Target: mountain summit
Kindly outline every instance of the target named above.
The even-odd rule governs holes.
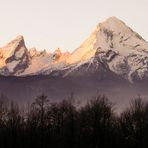
[[[132,38],[132,40],[134,36],[136,40],[135,39],[135,43],[137,41],[136,37],[137,38],[144,41],[138,34],[134,32],[128,27],[120,20],[115,17],[109,17],[105,22],[101,23],[98,24],[95,30],[90,36],[90,37],[85,40],[78,49],[77,49],[73,52],[71,57],[67,60],[69,64],[70,63],[77,62],[85,59],[89,59],[90,57],[94,56],[96,51],[98,47],[107,48],[107,49],[111,47],[112,48],[114,42],[119,42],[121,43],[123,39],[123,42],[129,39],[125,39],[130,36],[130,37],[133,36]],[[119,38],[121,37],[120,41],[111,41],[114,40],[118,37]],[[133,41],[134,43],[134,40]]]
[[[0,49],[0,73],[4,75],[11,75],[9,74],[13,75],[18,74],[24,71],[24,70],[28,65],[28,57],[27,48],[26,48],[23,36],[19,36],[17,37],[13,40],[7,44],[7,45]]]
[[[36,75],[50,75],[52,74],[61,75],[64,77],[73,75],[74,76],[94,73],[98,72],[98,77],[106,71],[106,73],[112,73],[133,83],[135,81],[144,79],[148,77],[148,43],[138,34],[131,29],[122,21],[115,17],[111,17],[102,23],[99,23],[96,28],[93,32],[74,52],[70,53],[62,53],[60,49],[56,49],[54,53],[48,53],[45,51],[37,51],[36,49],[32,49],[28,50],[25,45],[23,37],[19,36],[4,47],[0,49],[0,75],[15,75],[19,76]]]
[[[148,77],[148,57],[147,59],[148,53],[148,43],[138,34],[131,29],[124,23],[120,20],[115,17],[111,17],[104,22],[97,25],[95,31],[91,34],[89,38],[85,40],[79,48],[74,51],[67,61],[69,63],[79,63],[84,63],[85,60],[89,63],[88,66],[92,65],[96,59],[98,64],[104,65],[105,69],[106,69],[132,82],[135,80],[143,79]],[[76,68],[77,66],[78,64],[76,64]]]

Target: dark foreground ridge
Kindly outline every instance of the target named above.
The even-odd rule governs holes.
[[[58,103],[51,103],[44,94],[35,99],[35,100],[31,105],[27,105],[27,107],[21,108],[14,102],[7,102],[5,96],[1,94],[0,101],[0,147],[3,148],[45,148],[107,148],[111,147],[116,148],[148,148],[148,102],[139,97],[132,100],[128,108],[123,111],[119,114],[116,113],[114,105],[104,96],[98,96],[91,99],[84,105],[80,107],[74,100],[73,93],[67,99],[62,101]]]

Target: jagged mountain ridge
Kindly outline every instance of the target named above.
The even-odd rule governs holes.
[[[139,35],[127,26],[120,20],[115,17],[111,17],[104,22],[97,25],[95,31],[91,34],[89,38],[84,41],[79,48],[72,53],[63,53],[58,49],[53,53],[49,53],[45,51],[40,52],[35,49],[28,50],[25,45],[23,37],[21,36],[18,37],[6,46],[0,49],[0,74],[3,75],[19,76],[36,75],[49,75],[66,77],[67,76],[77,76],[86,74],[90,75],[94,73],[98,72],[98,78],[101,73],[103,71],[115,74],[131,82],[144,79],[148,77],[148,43]]]
[[[36,74],[38,73],[38,71],[42,70],[45,68],[51,69],[50,68],[62,65],[62,64],[64,60],[69,54],[68,52],[63,53],[62,54],[60,48],[56,49],[54,53],[47,53],[46,50],[40,51],[38,51],[34,48],[29,49],[29,50],[26,48],[23,36],[20,35],[10,42],[5,46],[1,48],[0,49],[0,74],[6,76],[16,76]]]

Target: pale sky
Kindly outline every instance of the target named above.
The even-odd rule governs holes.
[[[28,48],[35,47],[40,50],[45,49],[52,51],[56,48],[60,47],[64,51],[68,50],[71,51],[78,47],[89,35],[94,29],[96,25],[111,16],[115,16],[122,20],[134,30],[140,34],[144,39],[148,41],[148,0],[0,0],[0,47],[4,46],[8,42],[14,38],[18,35],[23,35],[25,39],[26,45]]]

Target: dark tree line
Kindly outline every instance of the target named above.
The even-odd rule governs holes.
[[[51,103],[44,94],[35,99],[35,101],[25,109],[19,107],[16,103],[12,102],[2,101],[7,99],[4,95],[0,95],[0,148],[32,148],[34,147],[45,148],[106,148],[111,147],[116,148],[148,148],[148,101],[145,101],[140,98],[135,99],[131,102],[130,107],[126,109],[119,115],[116,114],[113,104],[104,96],[100,96],[92,98],[83,106],[79,108],[76,107],[73,102],[73,95],[68,99],[62,101],[58,103]]]

